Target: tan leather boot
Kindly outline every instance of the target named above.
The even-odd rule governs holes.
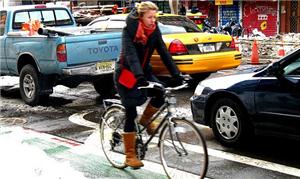
[[[158,108],[154,107],[149,103],[148,104],[145,109],[139,122],[141,125],[146,126],[150,120],[153,115],[159,110]],[[154,132],[158,125],[152,122],[148,125],[146,130],[149,135],[155,134],[154,133]]]
[[[135,169],[145,166],[144,165],[137,157],[136,154],[136,144],[135,146],[136,140],[136,133],[134,132],[127,132],[122,134],[124,143],[126,158],[125,164]]]

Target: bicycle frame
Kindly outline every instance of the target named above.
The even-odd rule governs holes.
[[[165,102],[159,109],[151,118],[147,124],[141,128],[137,121],[135,121],[136,130],[138,139],[140,139],[143,149],[147,149],[149,144],[161,128],[162,130],[169,125],[170,127],[170,132],[171,134],[173,125],[172,127],[173,112],[170,111],[170,106],[175,104],[170,103],[170,100],[173,96],[171,92],[171,89],[165,88],[167,90],[165,93]],[[142,139],[142,134],[153,121],[160,115],[165,111],[167,112],[163,117],[157,128],[155,129],[154,134],[150,135],[150,136],[145,143]],[[107,110],[112,107],[124,108],[121,103],[120,100],[112,99],[107,99],[103,101],[103,103],[105,110]],[[180,154],[180,153],[175,144],[172,135],[169,135],[172,137],[171,140],[177,153]],[[187,154],[186,150],[181,143],[181,141],[179,141],[182,148],[185,154]],[[160,133],[159,136],[158,146],[160,145],[160,141],[162,133]],[[178,89],[182,87],[183,86],[172,89],[174,90]],[[106,124],[106,125],[110,126],[107,124]],[[145,154],[145,153],[146,152],[142,153]]]
[[[139,138],[142,138],[142,133],[156,118],[168,108],[168,104],[164,104],[158,111],[158,112],[154,114],[146,125],[142,127],[142,130],[137,122],[135,122],[137,131],[137,136],[138,134]],[[155,135],[160,129],[164,128],[164,126],[168,124],[167,120],[171,114],[172,113],[169,113],[169,110],[165,116],[164,116],[162,120],[159,124],[157,128],[155,130],[154,134],[152,134],[148,140],[144,143],[143,142],[143,146],[147,148],[149,143],[151,142]]]
[[[137,131],[137,135],[140,140],[143,143],[141,143],[145,149],[147,149],[150,142],[151,142],[155,135],[161,128],[162,130],[169,125],[170,126],[169,131],[171,134],[172,130],[172,120],[174,116],[171,115],[173,114],[169,109],[169,108],[171,104],[166,99],[166,101],[155,114],[154,114],[146,125],[142,127],[142,130],[137,122],[135,122]],[[162,120],[158,125],[158,126],[155,130],[155,132],[145,141],[147,142],[143,142],[142,137],[142,133],[156,118],[164,112],[164,111],[168,111],[167,112],[166,116],[165,114]],[[174,143],[174,141],[172,135],[171,136],[170,134],[172,143],[177,153],[180,154],[180,151],[179,151]],[[180,145],[182,148],[185,154],[187,154],[187,151],[183,146],[181,142],[182,141],[179,141]],[[157,145],[159,146],[162,133],[159,133],[159,140]],[[166,93],[166,97],[164,98],[169,99],[170,95],[169,93]]]
[[[188,87],[188,83],[175,87],[162,88],[164,91],[164,103],[152,117],[148,119],[146,125],[140,125],[136,119],[134,123],[136,131],[135,153],[140,160],[145,159],[149,145],[154,138],[155,136],[155,143],[158,138],[157,145],[159,149],[160,157],[164,170],[168,177],[176,176],[179,171],[179,178],[182,174],[189,176],[200,176],[201,179],[206,175],[208,162],[207,147],[204,139],[200,132],[194,124],[186,119],[175,114],[176,97],[173,91],[174,91]],[[114,167],[123,169],[129,166],[125,163],[124,146],[121,146],[123,142],[121,136],[124,123],[126,119],[125,116],[125,107],[122,105],[120,100],[112,99],[107,99],[102,101],[106,112],[103,113],[101,123],[101,142],[102,148],[107,159]],[[146,135],[147,127],[157,119],[159,119],[159,123],[151,135]],[[194,164],[198,166],[200,170],[196,170],[185,165],[190,162],[194,162]],[[151,84],[147,86],[139,88],[151,88],[156,87]],[[189,150],[191,145],[196,145],[191,150]],[[180,162],[183,157],[185,159],[183,163]],[[195,156],[200,161],[195,162]],[[203,150],[203,154],[196,152]],[[175,166],[176,161],[180,161]]]

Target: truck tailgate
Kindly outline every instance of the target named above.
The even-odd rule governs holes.
[[[67,62],[68,66],[81,65],[100,61],[108,61],[117,59],[119,56],[121,48],[121,32],[104,32],[102,33],[85,35],[71,36],[66,36]]]

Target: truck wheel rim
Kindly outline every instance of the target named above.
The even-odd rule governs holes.
[[[32,76],[27,74],[28,75],[25,75],[23,82],[23,86],[24,94],[25,94],[27,98],[32,98],[34,96],[35,92],[35,84],[34,80]]]
[[[224,138],[228,140],[235,138],[240,130],[239,125],[238,117],[235,112],[231,107],[227,106],[221,106],[217,111],[215,119],[216,121],[216,126],[220,135]]]

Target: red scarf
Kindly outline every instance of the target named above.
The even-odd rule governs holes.
[[[139,20],[138,27],[135,37],[134,42],[143,43],[141,44],[146,45],[147,42],[149,37],[154,31],[156,28],[156,24],[153,25],[153,27],[146,27],[141,20],[140,22]]]

